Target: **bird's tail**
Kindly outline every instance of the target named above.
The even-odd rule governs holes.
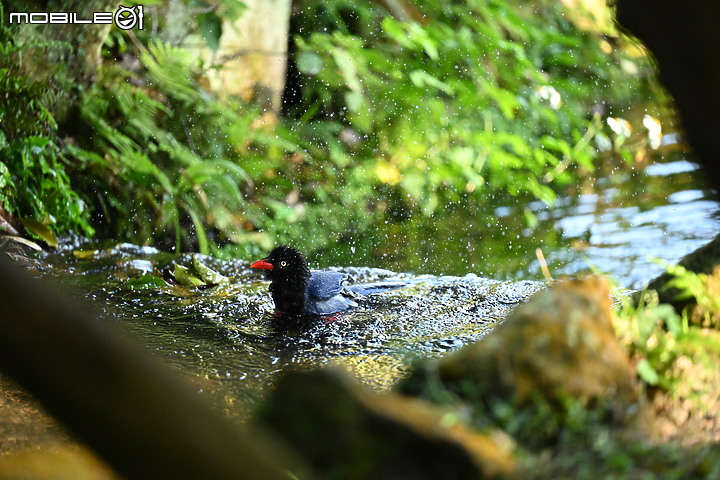
[[[356,294],[363,295],[367,295],[399,289],[409,285],[405,282],[394,281],[392,282],[377,282],[351,285],[344,288]]]

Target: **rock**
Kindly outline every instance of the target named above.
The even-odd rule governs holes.
[[[539,397],[560,408],[569,397],[586,406],[609,405],[613,419],[623,422],[632,419],[637,412],[640,395],[636,379],[627,355],[615,336],[611,317],[609,288],[607,282],[596,277],[590,277],[582,280],[562,282],[550,290],[535,295],[527,303],[517,307],[507,320],[482,340],[453,354],[434,365],[426,365],[400,387],[408,392],[421,393],[428,381],[439,380],[444,388],[484,406],[499,400],[522,407]]]
[[[715,306],[709,306],[697,301],[695,297],[685,298],[680,295],[680,290],[668,285],[676,276],[666,272],[648,283],[648,290],[657,291],[658,299],[661,303],[669,303],[680,313],[687,309],[689,320],[693,324],[705,327],[720,328],[720,313]],[[705,283],[710,298],[720,298],[720,236],[718,236],[709,243],[690,253],[681,260],[678,265],[691,272],[698,274]],[[635,298],[636,302],[641,298],[639,293]]]
[[[346,373],[336,369],[327,369],[308,373],[291,373],[281,379],[272,395],[260,410],[259,417],[263,423],[291,445],[326,479],[353,479],[484,479],[510,474],[514,467],[514,459],[499,442],[488,436],[474,433],[461,425],[445,426],[441,415],[424,402],[394,394],[382,394],[371,391],[352,381]]]

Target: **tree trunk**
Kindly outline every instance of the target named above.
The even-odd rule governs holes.
[[[221,68],[212,71],[209,75],[211,88],[222,96],[238,95],[248,101],[252,101],[271,114],[279,112],[282,93],[284,89],[287,59],[287,48],[290,12],[290,0],[243,0],[248,9],[234,22],[224,21],[222,34],[218,51],[213,53],[207,48],[202,55],[213,63],[219,63]]]

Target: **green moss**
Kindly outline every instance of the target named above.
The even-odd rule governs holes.
[[[71,85],[65,71],[58,65],[53,72],[34,78],[26,72],[22,65],[24,56],[48,55],[52,52],[67,52],[69,45],[59,42],[34,42],[19,44],[7,26],[0,25],[0,208],[19,219],[47,227],[56,233],[67,233],[72,231],[87,235],[93,235],[88,206],[75,189],[73,182],[74,171],[71,163],[63,151],[61,140],[52,110]],[[35,235],[38,229],[29,228],[28,232],[45,241],[53,235]],[[0,3],[0,14],[4,14]]]

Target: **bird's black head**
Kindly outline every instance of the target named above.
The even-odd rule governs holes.
[[[265,258],[252,264],[251,268],[267,269],[272,279],[280,279],[286,277],[294,277],[309,278],[310,272],[307,262],[301,252],[291,246],[281,245],[272,250],[270,254]]]
[[[305,300],[305,291],[311,274],[308,264],[301,252],[292,247],[281,245],[272,250],[267,257],[252,264],[251,268],[266,269],[271,282],[270,289],[277,310],[284,312],[298,312],[302,310]]]

